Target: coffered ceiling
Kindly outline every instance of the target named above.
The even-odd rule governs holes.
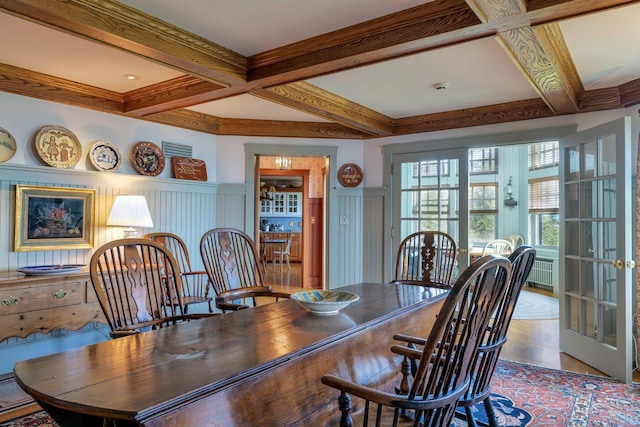
[[[3,91],[220,135],[366,139],[627,107],[640,103],[640,1],[602,0],[339,0],[308,1],[292,0],[123,0],[0,0],[0,91]],[[140,77],[130,81],[125,75]]]

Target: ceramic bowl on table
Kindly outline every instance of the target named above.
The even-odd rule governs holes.
[[[295,300],[304,307],[315,314],[324,315],[332,315],[337,313],[342,309],[346,307],[353,302],[359,300],[359,296],[352,293],[340,291],[311,290],[313,291],[304,291],[295,293],[291,295],[291,299]]]

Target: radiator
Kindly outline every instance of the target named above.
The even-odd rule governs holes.
[[[536,259],[530,274],[528,278],[528,283],[534,284],[541,285],[545,287],[556,288],[554,269],[554,260],[550,259]]]

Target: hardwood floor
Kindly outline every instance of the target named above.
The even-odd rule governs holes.
[[[264,276],[264,280],[266,284],[271,285],[287,287],[302,287],[302,264],[298,262],[291,263],[291,271],[288,271],[286,263],[284,265],[281,272],[279,263],[274,267],[270,261],[267,266],[266,273]]]
[[[501,354],[502,359],[517,361],[544,367],[594,375],[605,376],[602,372],[566,354],[559,351],[559,320],[512,320],[508,335],[508,340]],[[278,267],[274,272],[272,265],[269,264],[265,278],[266,283],[276,287],[293,288],[299,287],[301,282],[301,263],[291,263],[291,272],[287,272],[286,265],[281,274]],[[528,291],[537,292],[549,296],[554,296],[551,292],[534,288],[527,287]],[[633,382],[640,383],[640,372],[635,370],[633,376]]]

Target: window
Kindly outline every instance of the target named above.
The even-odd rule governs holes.
[[[445,160],[430,160],[428,161],[422,161],[413,163],[413,178],[422,177],[449,176],[449,162]],[[417,175],[419,171],[420,175]],[[440,170],[437,168],[440,167]]]
[[[414,215],[418,214],[423,217],[439,217],[439,214],[447,215],[449,212],[449,190],[445,187],[439,189],[435,186],[430,188],[423,188],[415,195],[420,198],[419,203],[416,199],[415,207],[419,206],[420,212],[414,212]]]
[[[533,170],[556,166],[559,164],[559,145],[557,141],[553,142],[548,142],[529,145],[529,151],[528,158],[529,170]]]
[[[469,205],[470,209],[469,222],[469,238],[472,243],[485,243],[491,240],[495,239],[495,235],[497,214],[497,183],[476,183],[470,185],[470,201]]]
[[[469,170],[471,175],[486,174],[498,174],[498,152],[496,147],[492,148],[470,149],[469,152],[470,166]]]
[[[529,180],[529,210],[531,222],[531,227],[534,244],[548,246],[558,246],[559,242],[559,185],[558,176]]]

